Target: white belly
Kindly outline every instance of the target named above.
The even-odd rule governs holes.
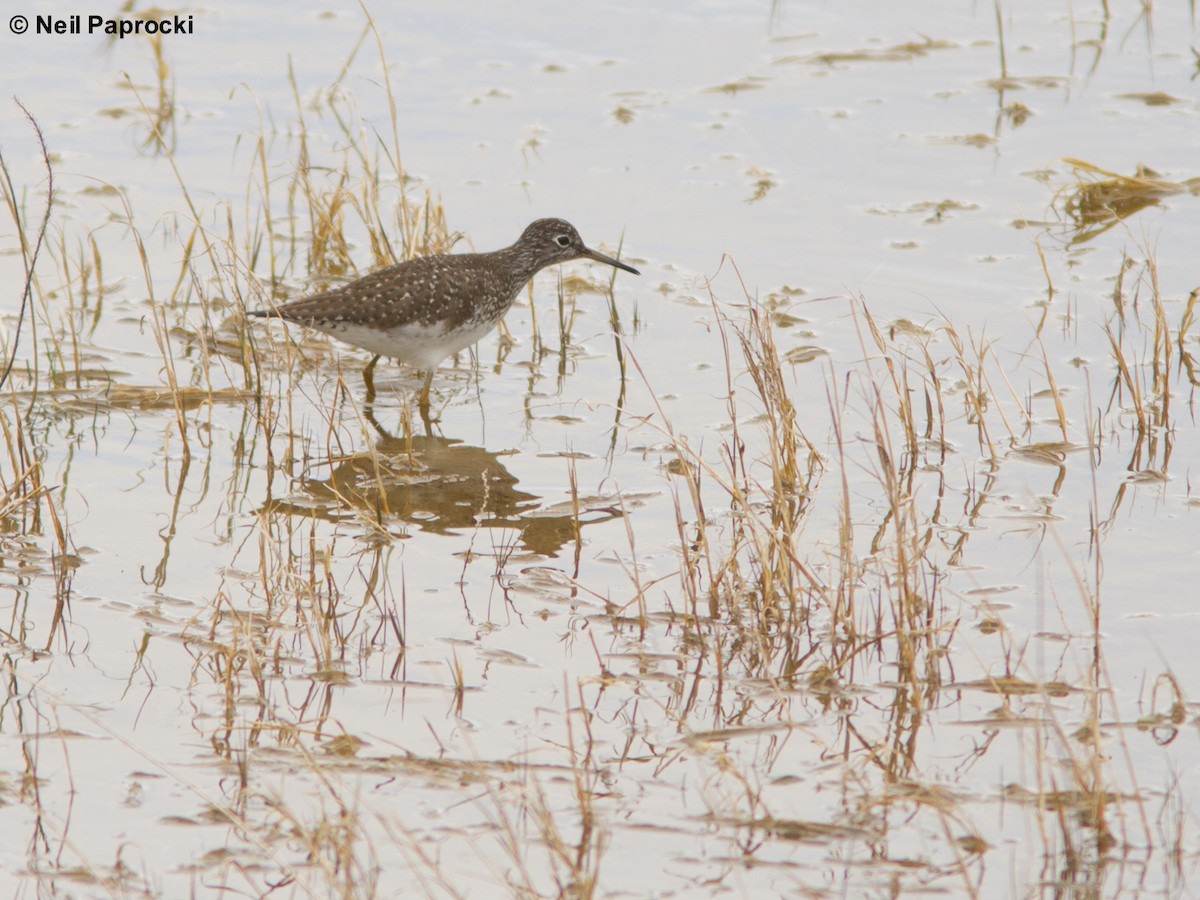
[[[425,326],[413,324],[382,330],[344,322],[322,323],[320,330],[341,341],[367,350],[372,353],[399,360],[422,370],[435,370],[442,360],[474,344],[484,337],[495,327],[495,323],[485,321],[449,333],[440,325]]]

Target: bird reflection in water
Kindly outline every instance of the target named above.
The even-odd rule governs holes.
[[[301,478],[301,492],[269,503],[265,512],[312,516],[333,522],[364,511],[386,528],[389,520],[399,520],[428,533],[447,534],[471,528],[499,528],[519,530],[521,543],[528,552],[552,557],[584,527],[621,517],[620,502],[610,498],[587,498],[572,502],[543,507],[542,498],[517,488],[518,481],[501,462],[499,454],[452,439],[430,434],[400,438],[391,436],[384,433],[372,453],[357,454],[337,462],[328,478]]]

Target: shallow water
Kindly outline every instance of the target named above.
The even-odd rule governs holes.
[[[249,3],[195,11],[195,35],[151,41],[8,34],[8,83],[45,131],[57,200],[7,399],[0,604],[5,697],[0,725],[0,824],[0,881],[17,893],[204,895],[222,890],[353,896],[960,894],[1186,895],[1194,879],[1196,556],[1190,306],[1198,241],[1196,33],[1188,5],[1002,3],[994,5],[709,3],[686,12],[629,4],[557,5],[372,8],[380,43],[361,11]],[[379,264],[356,203],[379,212],[394,241],[396,204],[429,191],[465,250],[503,247],[539,215],[568,217],[589,243],[641,268],[611,281],[620,340],[614,340],[607,269],[580,262],[540,274],[496,334],[437,374],[432,436],[409,416],[417,374],[381,363],[371,405],[358,373],[367,356],[312,335],[242,318],[240,311]],[[33,131],[15,106],[0,102],[0,146],[32,242],[47,186]],[[309,257],[318,229],[292,178],[306,150],[316,184],[332,194],[345,164],[347,260]],[[1073,221],[1079,185],[1138,175],[1146,208]],[[746,359],[765,352],[751,318],[769,322],[796,427],[763,390]],[[10,342],[24,269],[11,216],[0,232]],[[800,440],[790,476],[770,464],[783,434]]]

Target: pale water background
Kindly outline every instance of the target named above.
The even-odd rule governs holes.
[[[205,404],[190,413],[190,460],[184,462],[174,408],[101,403],[108,387],[167,385],[141,261],[117,190],[125,195],[159,300],[179,280],[192,198],[200,224],[217,236],[261,216],[253,142],[264,133],[272,181],[284,185],[299,151],[292,68],[315,165],[340,165],[346,142],[322,97],[340,77],[341,107],[369,147],[392,145],[379,50],[361,8],[243,2],[191,8],[196,33],[165,38],[160,62],[146,40],[2,33],[4,85],[39,121],[53,156],[57,206],[39,271],[41,339],[76,314],[92,396],[23,393],[5,408],[27,410],[69,541],[69,614],[52,641],[56,538],[50,522],[9,541],[0,591],[4,689],[0,696],[0,892],[14,896],[207,895],[220,887],[319,896],[344,873],[311,861],[299,831],[351,811],[361,879],[350,893],[504,896],[526,880],[555,895],[531,821],[502,821],[514,782],[544,791],[564,833],[578,829],[570,764],[589,708],[595,812],[608,836],[598,863],[598,896],[961,894],[1183,895],[1195,885],[1200,599],[1193,478],[1199,457],[1191,386],[1174,372],[1171,426],[1139,447],[1110,399],[1115,370],[1105,324],[1120,330],[1112,293],[1125,262],[1126,309],[1150,294],[1150,270],[1175,325],[1199,279],[1200,199],[1183,191],[1082,242],[1061,212],[1073,157],[1130,177],[1141,163],[1174,183],[1200,176],[1197,31],[1188,3],[1065,3],[1001,2],[1005,82],[995,5],[982,3],[374,4],[411,197],[429,189],[466,248],[497,249],[538,216],[567,217],[589,243],[639,266],[641,278],[618,274],[613,290],[630,362],[620,418],[620,369],[603,296],[581,293],[569,354],[538,356],[526,300],[506,320],[516,344],[502,354],[495,336],[438,376],[442,436],[466,447],[462,481],[497,463],[516,481],[508,522],[482,522],[472,490],[455,500],[441,483],[379,529],[365,513],[267,467],[252,400]],[[934,538],[946,622],[958,621],[940,697],[926,712],[902,790],[947,792],[939,801],[901,800],[865,748],[886,734],[892,688],[886,659],[831,705],[801,665],[793,685],[715,671],[680,645],[675,455],[666,426],[715,466],[730,432],[720,316],[744,324],[750,299],[781,314],[776,338],[804,434],[831,464],[805,515],[804,556],[821,578],[836,581],[843,476],[864,557],[885,513],[873,500],[869,375],[861,303],[886,330],[923,334],[945,355],[941,325],[990,348],[992,388],[1028,448],[1063,439],[1045,389],[1045,355],[1067,406],[1071,446],[1044,458],[1004,445],[993,468],[958,408],[945,464],[920,467],[914,483]],[[1067,867],[1063,845],[1089,827],[1023,801],[1021,791],[1052,790],[1036,773],[1065,772],[1084,707],[1079,695],[1001,698],[987,677],[1085,685],[1100,643],[1104,662],[1104,762],[1121,844]],[[340,357],[348,391],[361,395],[360,354],[316,342],[302,350],[290,419],[298,474],[326,480],[330,456],[367,453],[378,437],[351,415],[328,425]],[[256,640],[267,533],[338,590],[349,648],[332,672],[297,598],[266,616],[274,668],[263,676],[220,648]],[[207,389],[243,385],[236,353],[200,363],[205,302],[220,333],[238,316],[212,261],[191,261],[192,300],[167,312],[179,379]],[[0,147],[33,231],[46,184],[32,131],[14,104],[0,101]],[[84,314],[63,311],[63,257],[90,256],[89,234],[103,259],[104,297]],[[4,322],[12,335],[23,271],[10,218],[0,228]],[[173,163],[147,148],[147,115],[162,83],[173,97]],[[411,373],[381,363],[380,423],[396,432]],[[556,271],[535,280],[538,329],[556,338]],[[1097,640],[1078,585],[1100,575],[1103,615]],[[1181,715],[1137,729],[1163,705],[1154,687],[1175,680]],[[270,206],[280,233],[307,230],[279,189]],[[831,411],[845,403],[849,464],[837,466]],[[117,13],[30,0],[5,14]],[[508,829],[529,841],[527,880],[500,838]],[[304,257],[279,265],[287,291],[308,289]],[[572,479],[590,509],[578,543],[570,524]],[[647,634],[613,611],[640,598],[651,618]],[[733,385],[748,421],[757,410],[735,354]],[[282,329],[266,328],[256,353],[284,346]],[[355,755],[329,750],[338,734],[364,742]],[[761,434],[741,423],[751,458],[762,452]],[[605,282],[609,273],[575,263],[564,270]],[[360,269],[373,263],[351,221]],[[337,758],[318,779],[312,756]],[[403,609],[404,654],[392,630]],[[992,718],[1011,701],[1011,728]]]

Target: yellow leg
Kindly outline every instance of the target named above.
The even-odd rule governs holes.
[[[366,389],[366,398],[368,402],[372,402],[375,397],[375,391],[373,379],[374,369],[381,356],[376,354],[363,370],[363,378]]]
[[[430,391],[435,369],[430,368],[426,373],[422,389],[419,397],[418,404],[420,415],[428,433],[432,433],[431,428],[432,424],[429,413],[430,407]]]
[[[431,368],[426,373],[419,399],[419,407],[426,412],[429,410],[430,402],[430,394],[431,386],[435,370]]]

